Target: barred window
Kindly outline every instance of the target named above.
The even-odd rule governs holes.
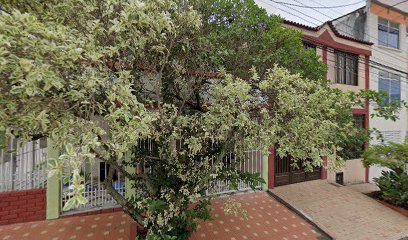
[[[358,84],[358,55],[335,50],[334,55],[335,53],[335,82],[341,84],[352,85],[357,86]]]

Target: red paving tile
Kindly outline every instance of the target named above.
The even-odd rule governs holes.
[[[226,215],[223,210],[224,203],[229,197],[220,198],[212,200],[212,208],[214,209],[212,213],[213,221],[200,222],[197,232],[192,235],[192,240],[213,240],[217,239],[224,240],[250,240],[254,239],[259,240],[287,240],[291,239],[308,240],[314,240],[319,238],[320,234],[315,231],[311,225],[298,216],[264,192],[259,192],[255,193],[245,194],[230,197],[241,203],[242,207],[246,209],[248,219],[245,219],[231,215]]]
[[[213,221],[200,222],[197,232],[193,233],[191,240],[250,240],[254,239],[259,240],[286,240],[290,239],[309,240],[319,239],[320,234],[314,231],[311,225],[272,198],[267,193],[261,192],[218,198],[212,200],[213,216]],[[0,240],[113,240],[129,240],[131,227],[135,227],[132,219],[122,212],[115,212],[88,216],[80,216],[48,221],[43,221],[0,226]],[[233,198],[240,202],[247,212],[248,219],[227,215],[223,211],[223,203],[229,198]]]
[[[111,213],[88,216],[74,217],[48,221],[43,221],[0,226],[0,240],[72,240],[129,240],[130,230],[133,220],[128,216],[122,212],[114,212],[116,213]]]

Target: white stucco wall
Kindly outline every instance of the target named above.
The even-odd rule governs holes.
[[[346,161],[344,166],[343,168],[338,170],[337,172],[343,172],[343,180],[345,185],[363,183],[366,181],[366,170],[362,163],[361,159],[351,159]],[[336,182],[336,171],[328,171],[328,176],[327,180],[330,182]]]
[[[402,71],[407,71],[408,63],[408,39],[406,36],[406,25],[400,23],[399,27],[400,33],[399,37],[400,39],[400,49],[394,49],[381,46],[378,45],[378,16],[371,13],[368,8],[366,31],[370,41],[374,43],[372,50],[371,60],[372,60]],[[381,131],[384,136],[384,141],[397,141],[401,142],[405,139],[407,130],[407,109],[402,109],[398,115],[399,119],[397,121],[387,120],[383,118],[370,118],[370,128],[375,128]],[[378,75],[380,70],[370,66],[370,89],[378,91],[379,79]],[[407,76],[392,70],[387,71],[401,75],[401,100],[408,100],[407,91],[408,87],[407,82]],[[371,182],[373,178],[381,175],[381,171],[386,169],[378,166],[374,166],[370,168],[369,175],[369,179]],[[371,146],[379,143],[378,139],[373,139],[370,143]],[[374,104],[370,104],[370,114],[374,112]]]

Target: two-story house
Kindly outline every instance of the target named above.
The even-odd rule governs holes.
[[[372,90],[385,92],[388,96],[385,100],[390,103],[398,103],[402,100],[407,100],[407,93],[408,49],[408,2],[397,0],[368,0],[365,6],[341,17],[333,21],[333,25],[338,32],[344,35],[361,40],[374,43],[370,60],[369,77],[370,81],[369,85]],[[402,109],[398,115],[398,120],[394,121],[376,117],[370,118],[370,128],[379,130],[381,135],[376,134],[370,144],[377,144],[383,141],[403,142],[407,135],[408,126],[407,109]],[[377,166],[370,167],[369,175],[370,181],[375,177],[379,177],[383,168]],[[373,103],[370,106],[370,114],[374,113],[375,108],[379,106]]]
[[[295,29],[302,32],[305,48],[311,48],[315,49],[317,55],[321,56],[321,60],[328,66],[328,71],[326,77],[330,82],[331,87],[347,91],[359,92],[360,90],[369,88],[369,64],[371,53],[371,47],[372,43],[343,35],[336,30],[331,22],[329,22],[317,27],[312,27],[289,21],[285,21],[283,25],[285,27]],[[337,171],[328,171],[324,168],[317,169],[313,172],[305,172],[302,170],[292,168],[288,162],[291,158],[280,159],[272,153],[275,159],[268,163],[273,166],[269,169],[269,188],[304,181],[319,179],[326,179],[346,184],[351,183],[366,182],[368,179],[368,171],[362,164],[360,156],[357,154],[346,161],[344,168]],[[352,109],[356,123],[359,127],[368,129],[369,125],[369,108],[367,103],[364,108],[358,107]],[[364,146],[356,146],[356,148],[361,148]]]

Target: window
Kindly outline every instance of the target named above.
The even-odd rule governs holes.
[[[343,141],[339,143],[342,150],[337,153],[339,156],[346,160],[353,159],[361,158],[361,154],[365,149],[365,136],[363,135],[357,134],[359,135],[356,135],[352,138],[348,138]],[[365,114],[353,114],[353,117],[354,127],[360,131],[367,131],[366,128],[365,120],[366,116]]]
[[[304,49],[308,50],[309,49],[314,49],[316,52],[316,45],[305,41],[303,41],[303,43]]]
[[[365,115],[363,114],[353,114],[354,124],[356,128],[363,129],[365,128]]]
[[[387,97],[384,99],[386,103],[399,103],[401,99],[401,88],[400,77],[399,75],[383,71],[379,71],[379,91],[382,91],[387,93]]]
[[[379,18],[378,23],[378,43],[379,45],[398,49],[399,47],[399,24],[388,20],[383,18]]]
[[[350,157],[356,159],[354,158],[359,158],[361,157],[361,153],[365,150],[365,144],[358,140],[356,140],[352,149],[352,152]],[[355,127],[359,129],[364,129],[366,128],[365,123],[365,119],[366,115],[364,114],[353,114],[354,122]]]
[[[335,49],[334,55],[335,53],[335,82],[341,84],[353,85],[357,86],[358,84],[358,56],[354,54],[344,52],[336,50]]]

